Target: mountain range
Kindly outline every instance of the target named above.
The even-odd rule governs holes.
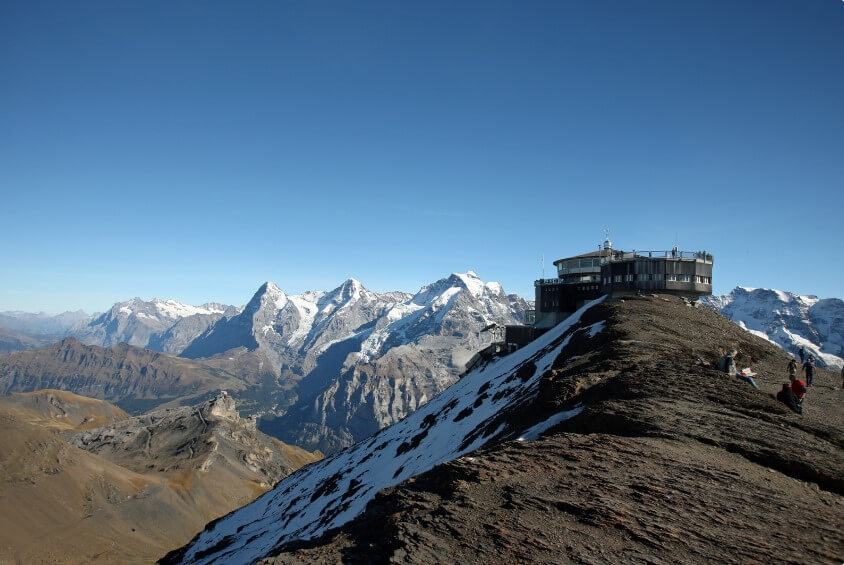
[[[18,326],[40,331],[61,329],[93,347],[125,343],[182,357],[170,361],[136,350],[134,369],[121,368],[120,385],[90,381],[91,373],[99,358],[109,371],[110,353],[90,351],[85,357],[85,368],[59,369],[55,359],[72,362],[66,351],[81,346],[71,343],[29,356],[0,358],[0,391],[33,390],[40,386],[59,387],[113,401],[134,412],[183,396],[194,400],[221,387],[232,391],[244,413],[260,415],[260,429],[290,443],[331,454],[408,415],[457,380],[467,360],[494,339],[494,332],[483,330],[521,321],[531,303],[515,295],[507,295],[497,283],[485,283],[473,272],[451,275],[425,286],[415,293],[370,291],[353,278],[330,291],[312,291],[290,296],[272,282],[265,282],[243,308],[213,302],[194,307],[171,300],[131,300],[119,303],[101,315],[84,318],[82,313],[67,313],[54,320],[42,314],[5,313],[6,318],[18,320]],[[795,354],[801,344],[818,357],[822,366],[841,367],[844,351],[844,303],[839,299],[821,299],[776,290],[737,288],[728,295],[702,298],[702,303],[722,313],[740,325]],[[145,382],[140,370],[154,359],[200,377],[185,377],[185,385]],[[26,338],[26,347],[43,346],[47,333]]]
[[[774,289],[737,287],[729,295],[701,297],[701,303],[721,313],[752,333],[774,343],[799,359],[798,350],[802,346],[818,360],[818,365],[841,369],[844,364],[844,301],[837,298],[820,299],[811,295],[801,295]]]
[[[157,299],[147,302],[137,299],[116,304],[107,312],[66,330],[81,341],[65,340],[46,349],[0,357],[0,391],[23,391],[45,386],[65,389],[113,401],[130,411],[150,408],[151,403],[131,404],[136,400],[172,399],[182,394],[193,398],[218,386],[232,390],[245,413],[263,415],[262,429],[293,444],[330,453],[361,439],[378,429],[400,419],[455,382],[471,355],[494,340],[493,328],[520,321],[531,304],[520,297],[506,294],[498,283],[484,283],[474,272],[453,275],[424,286],[416,293],[370,291],[353,278],[331,291],[288,295],[271,281],[263,284],[243,308],[211,303],[197,307]],[[127,365],[125,356],[190,372],[195,378],[177,379],[171,370],[166,378],[147,379],[141,362]],[[141,352],[140,347],[181,355],[177,358]],[[117,364],[120,377],[109,382],[105,375]]]

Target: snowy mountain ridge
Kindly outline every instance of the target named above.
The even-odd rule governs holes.
[[[457,380],[468,360],[493,340],[493,332],[480,332],[488,326],[520,323],[530,303],[515,295],[507,295],[499,283],[483,281],[472,271],[450,275],[420,288],[416,293],[371,291],[352,277],[333,290],[288,294],[272,281],[264,282],[242,309],[214,303],[192,306],[169,300],[137,298],[122,302],[70,333],[85,344],[108,346],[122,342],[187,358],[212,358],[237,373],[240,363],[251,364],[255,390],[247,391],[241,399],[249,413],[262,416],[262,430],[290,443],[332,453],[406,416]]]
[[[210,524],[187,546],[165,557],[164,563],[186,562],[205,563],[216,561],[246,563],[253,562],[289,541],[311,539],[346,523],[362,512],[378,491],[425,471],[440,463],[458,458],[488,443],[505,439],[532,438],[578,412],[578,408],[546,417],[517,430],[506,415],[525,406],[537,396],[540,380],[575,335],[594,337],[603,329],[602,321],[582,328],[579,323],[582,314],[601,299],[597,299],[521,350],[471,371],[444,392],[404,419],[328,459],[308,466],[282,481],[270,492],[252,503]]]
[[[154,298],[148,301],[136,297],[129,300],[116,303],[106,312],[82,325],[75,326],[67,332],[87,344],[106,347],[123,342],[136,346],[173,354],[177,354],[202,332],[226,313],[232,315],[238,310],[231,306],[215,303],[207,303],[200,306],[193,306],[169,299],[165,300]]]
[[[819,365],[840,369],[844,363],[844,301],[837,298],[819,298],[813,295],[800,295],[776,289],[744,287],[738,286],[729,295],[701,297],[701,303],[718,311],[752,333],[774,343],[798,358],[798,350],[802,346],[819,361]]]
[[[280,309],[256,297],[251,300],[265,305],[254,311],[249,306],[239,317],[222,319],[182,353],[188,357],[213,355],[237,347],[261,350],[282,375],[290,372],[299,379],[296,404],[278,412],[278,419],[264,421],[261,429],[285,441],[330,453],[351,444],[406,416],[457,380],[469,358],[492,341],[492,335],[480,331],[492,323],[501,325],[521,322],[527,301],[505,293],[498,283],[484,283],[474,272],[451,275],[425,286],[416,293],[374,293],[352,278],[330,292],[291,297]]]

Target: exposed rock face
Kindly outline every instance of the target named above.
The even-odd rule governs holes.
[[[185,548],[169,555],[163,562],[253,561],[263,557],[266,563],[327,562],[581,562],[745,560],[839,562],[844,551],[844,536],[838,526],[844,518],[844,418],[839,374],[820,369],[799,416],[774,399],[783,382],[788,357],[780,348],[745,331],[710,309],[691,307],[675,297],[635,297],[592,305],[519,351],[474,370],[410,416],[363,441],[280,482],[272,493],[212,524]],[[751,359],[761,391],[713,368],[721,349],[738,348],[740,365]]]
[[[384,313],[389,308],[408,296],[401,293],[374,293],[367,290],[356,280],[350,279],[331,292],[309,292],[296,296],[289,296],[271,281],[261,286],[242,312],[235,316],[222,319],[192,343],[181,355],[189,358],[208,357],[239,347],[245,347],[249,350],[260,349],[267,355],[276,370],[286,368],[300,376],[308,373],[316,366],[317,360],[331,344],[355,338],[360,328]]]
[[[286,445],[258,432],[253,418],[241,418],[230,395],[224,391],[218,396],[198,405],[159,410],[117,422],[110,425],[72,436],[69,441],[77,447],[96,454],[135,472],[171,472],[177,470],[195,470],[206,473],[216,466],[245,480],[254,480],[257,474],[259,484],[267,488],[306,462],[317,460],[303,450]]]
[[[244,388],[244,382],[232,374],[204,363],[173,357],[123,344],[107,348],[85,345],[74,338],[67,338],[46,348],[0,355],[0,394],[48,389],[68,390],[83,395],[122,403],[130,399],[150,399],[160,403],[176,398],[195,395],[221,388]]]
[[[329,313],[315,318],[309,337],[302,342],[306,352],[300,368],[307,372],[298,389],[299,400],[283,417],[262,424],[262,429],[296,445],[331,453],[362,439],[412,412],[457,380],[469,358],[492,341],[493,335],[482,330],[491,324],[517,323],[529,303],[505,292],[498,283],[484,283],[474,273],[456,274],[426,286],[413,296],[404,297],[394,294],[380,299],[352,281],[323,298],[321,310]]]
[[[827,366],[840,369],[844,363],[844,301],[837,298],[819,299],[815,296],[803,296],[779,290],[737,287],[729,295],[702,297],[701,302],[716,310],[748,330],[776,344],[799,359],[798,351],[801,345],[818,360],[819,366]]]

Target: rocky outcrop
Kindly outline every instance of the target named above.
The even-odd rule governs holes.
[[[317,458],[301,449],[286,445],[257,431],[254,418],[242,418],[236,409],[234,399],[224,390],[217,396],[197,405],[163,409],[137,416],[70,437],[70,442],[76,446],[136,472],[169,472],[187,470],[207,473],[222,468],[226,474],[235,474],[243,480],[253,480],[263,487],[268,488],[300,466]]]

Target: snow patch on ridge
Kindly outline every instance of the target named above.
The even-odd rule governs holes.
[[[570,418],[575,416],[583,411],[584,407],[581,405],[570,410],[558,412],[546,420],[524,431],[518,439],[518,441],[535,440],[543,433],[549,429]]]

